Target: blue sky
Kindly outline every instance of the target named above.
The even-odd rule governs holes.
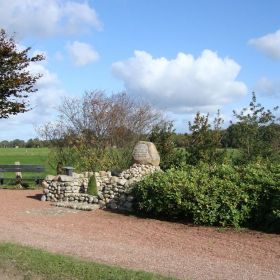
[[[56,109],[63,97],[81,97],[86,90],[102,89],[108,93],[126,90],[130,95],[147,100],[175,121],[175,126],[179,132],[187,132],[187,121],[191,119],[196,111],[214,113],[219,107],[226,121],[232,118],[232,109],[239,109],[248,104],[252,91],[256,92],[259,101],[269,107],[279,105],[280,93],[280,1],[198,0],[194,1],[182,0],[101,0],[92,1],[64,0],[16,0],[10,1],[0,0],[0,26],[11,33],[15,32],[19,46],[31,46],[33,51],[44,52],[47,60],[38,65],[31,65],[30,71],[43,73],[44,77],[38,83],[39,91],[31,97],[32,111],[0,121],[0,140],[17,138],[26,139],[37,136],[34,128],[46,122],[54,120],[57,114]]]

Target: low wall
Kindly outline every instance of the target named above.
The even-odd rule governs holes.
[[[44,193],[41,200],[46,201],[44,200],[55,202],[70,202],[94,204],[98,204],[100,208],[104,208],[117,209],[131,212],[134,198],[131,194],[131,188],[134,183],[141,180],[144,176],[160,170],[160,166],[133,164],[130,168],[120,173],[119,175],[115,176],[110,172],[101,171],[99,172],[86,172],[79,174],[73,172],[73,176],[60,175],[54,176],[47,176],[42,183]],[[95,175],[98,193],[97,196],[87,194],[88,183],[89,179],[93,174]]]

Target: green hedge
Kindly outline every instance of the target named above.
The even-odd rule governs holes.
[[[155,173],[147,177],[134,186],[133,192],[136,199],[135,210],[139,213],[144,213],[155,217],[174,218],[184,218],[197,224],[223,226],[232,226],[236,227],[245,226],[263,229],[273,231],[280,231],[280,165],[258,164],[252,164],[240,167],[236,167],[226,164],[216,165],[210,166],[206,164],[201,164],[196,166],[187,166],[182,170],[171,169],[164,172]]]

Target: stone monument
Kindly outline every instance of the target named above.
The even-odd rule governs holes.
[[[135,146],[133,152],[133,158],[135,163],[147,165],[147,164],[155,166],[159,166],[160,161],[160,157],[155,145],[151,142],[143,141],[139,141]]]

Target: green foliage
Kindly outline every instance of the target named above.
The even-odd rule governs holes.
[[[186,164],[187,158],[189,157],[189,153],[185,150],[187,149],[179,148],[174,148],[174,149],[165,160],[162,164],[160,164],[163,170],[166,170],[172,168],[181,168],[185,166]]]
[[[139,213],[143,213],[149,214],[153,216],[160,217],[170,217],[174,218],[182,216],[185,214],[183,202],[184,202],[184,195],[183,191],[185,188],[185,184],[187,181],[187,176],[186,172],[182,171],[176,171],[171,169],[164,172],[157,172],[149,176],[146,176],[144,179],[134,186],[133,191],[133,195],[136,199],[136,211]]]
[[[237,124],[231,124],[226,130],[223,139],[223,146],[225,147],[236,148],[240,148],[239,138],[242,133],[241,126]]]
[[[173,122],[165,122],[160,125],[158,125],[153,128],[149,137],[149,140],[155,144],[160,155],[161,160],[160,161],[160,165],[163,170],[170,169],[168,168],[175,167],[177,168],[182,166],[186,161],[186,153],[184,149],[177,149],[174,142],[175,138],[175,132],[173,128]]]
[[[104,169],[99,168],[99,170],[116,170],[121,171],[129,168],[132,164],[132,148],[128,148],[109,148],[105,151],[107,151],[107,157],[110,159],[108,167]]]
[[[218,110],[217,116],[212,126],[209,122],[209,115],[201,115],[198,111],[192,123],[189,121],[189,127],[190,133],[187,138],[187,143],[186,148],[190,156],[187,162],[191,164],[196,164],[200,162],[214,163],[221,163],[229,159],[227,154],[223,148],[238,148],[240,151],[232,160],[234,164],[242,164],[255,161],[259,159],[268,159],[275,162],[279,162],[280,156],[280,125],[278,120],[273,111],[277,111],[278,107],[271,109],[266,109],[260,104],[257,101],[255,93],[253,92],[251,101],[248,107],[243,109],[239,112],[233,110],[233,114],[236,120],[235,123],[231,122],[231,125],[225,130],[220,129],[223,122]]]
[[[194,118],[193,123],[189,122],[189,129],[191,133],[188,139],[187,150],[189,154],[188,163],[192,164],[196,164],[201,161],[210,163],[217,162],[222,162],[225,155],[224,150],[218,149],[221,148],[222,132],[221,127],[223,120],[220,115],[219,110],[215,119],[212,126],[209,122],[209,115],[203,115],[198,112]]]
[[[147,177],[134,186],[134,195],[136,199],[136,211],[139,213],[145,213],[152,216],[170,218],[184,218],[197,224],[223,226],[232,226],[236,227],[245,226],[249,226],[266,230],[276,231],[280,231],[280,220],[279,216],[280,208],[280,173],[279,165],[261,164],[251,164],[245,167],[243,166],[235,167],[228,164],[209,165],[200,163],[196,166],[187,166],[182,170],[176,170],[172,169],[165,172],[158,172]]]
[[[123,170],[129,168],[132,162],[132,148],[108,148],[102,149],[96,148],[80,147],[73,146],[71,147],[57,147],[51,148],[50,158],[50,162],[52,162],[54,169],[58,162],[62,162],[64,166],[65,165],[69,165],[75,167],[75,171],[85,171],[116,170]]]
[[[251,101],[248,108],[243,108],[240,113],[233,111],[235,117],[237,122],[234,126],[230,128],[229,132],[234,140],[234,145],[242,150],[242,160],[246,162],[255,160],[259,157],[264,158],[279,158],[280,137],[280,126],[276,123],[277,119],[272,111],[277,111],[279,107],[276,107],[272,110],[266,109],[260,104],[257,101],[255,93],[253,92]]]
[[[10,114],[14,115],[28,111],[29,107],[26,100],[29,94],[38,90],[35,87],[36,81],[43,75],[39,74],[35,75],[28,72],[28,67],[31,63],[40,61],[45,58],[41,55],[36,55],[32,57],[28,57],[29,48],[20,51],[17,47],[13,37],[8,37],[8,34],[2,29],[0,29],[0,100],[0,118],[8,118]]]
[[[174,136],[174,142],[176,147],[185,148],[187,143],[188,136],[187,134],[177,133]]]
[[[122,280],[129,279],[140,280],[173,279],[171,278],[141,271],[135,271],[114,266],[114,267],[87,261],[72,257],[55,254],[24,246],[9,244],[0,244],[0,267],[2,271],[10,276],[10,279],[30,279],[53,280],[113,280]]]
[[[243,168],[241,179],[248,187],[248,191],[250,195],[253,207],[252,208],[251,218],[249,222],[249,226],[267,231],[276,232],[280,232],[280,218],[279,214],[280,208],[280,164],[274,163],[265,163],[262,162],[258,163],[253,163],[249,164]]]
[[[17,146],[17,147],[22,148],[39,148],[48,147],[49,145],[48,141],[41,140],[37,138],[33,138],[35,139],[30,139],[26,141],[18,139],[10,140],[11,141],[6,140],[0,141],[0,148],[13,148]]]
[[[263,143],[260,155],[265,158],[266,158],[274,162],[279,162],[280,158],[280,124],[272,123],[271,124],[264,126],[260,126],[258,134],[259,132],[260,141]]]
[[[112,169],[119,170],[125,169],[130,166],[132,157],[132,148],[139,139],[145,140],[152,127],[162,121],[162,114],[146,103],[131,97],[124,92],[120,92],[116,94],[109,95],[102,91],[95,90],[84,94],[83,98],[64,99],[59,109],[60,114],[56,122],[48,123],[40,127],[38,131],[42,138],[48,140],[54,152],[53,154],[55,163],[61,161],[65,164],[74,166],[77,171],[95,171]]]
[[[89,180],[88,187],[88,191],[87,189],[88,194],[93,195],[95,195],[96,197],[97,193],[97,188],[96,179],[94,175],[92,175]]]

